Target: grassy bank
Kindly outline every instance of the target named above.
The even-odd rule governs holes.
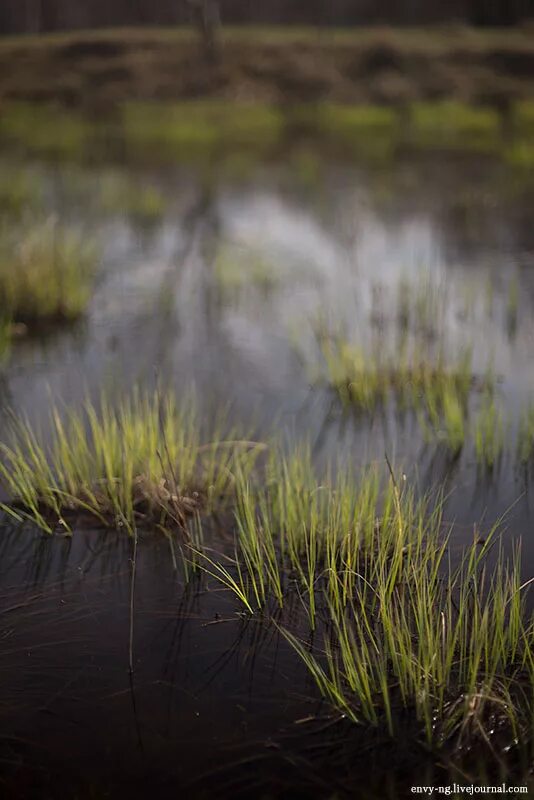
[[[397,103],[443,98],[482,103],[533,96],[534,46],[528,27],[484,32],[461,26],[423,29],[362,28],[351,30],[323,30],[299,28],[223,28],[220,60],[216,64],[208,63],[195,32],[185,29],[144,29],[65,33],[42,36],[9,37],[0,42],[0,99],[49,101],[111,108],[124,100],[176,100],[193,97],[206,97],[269,103],[321,101],[348,103]]]
[[[39,155],[94,159],[109,145],[110,129],[101,120],[112,121],[112,135],[125,140],[128,154],[178,159],[242,149],[264,154],[297,137],[315,136],[336,149],[373,158],[388,158],[401,147],[498,152],[520,168],[533,166],[532,132],[534,96],[534,44],[528,28],[482,32],[460,27],[423,29],[370,29],[317,31],[309,29],[223,29],[221,57],[216,63],[207,62],[198,38],[191,30],[120,30],[14,37],[0,40],[0,140]]]

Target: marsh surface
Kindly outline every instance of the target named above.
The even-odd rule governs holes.
[[[1,374],[1,400],[6,419],[13,408],[45,427],[51,396],[75,407],[104,389],[116,397],[138,383],[149,387],[162,379],[181,396],[193,387],[206,419],[223,407],[259,439],[278,432],[290,443],[310,439],[314,459],[321,466],[336,458],[359,467],[389,457],[421,488],[447,487],[446,519],[455,522],[450,545],[453,553],[504,514],[505,542],[522,537],[524,576],[530,578],[533,560],[531,475],[516,453],[519,420],[534,398],[534,230],[531,224],[534,183],[491,158],[461,155],[406,158],[393,165],[342,163],[302,150],[265,166],[231,161],[206,167],[95,166],[91,169],[37,163],[24,166],[39,187],[44,213],[60,217],[99,245],[98,283],[85,318],[73,327],[46,336],[17,338]],[[172,569],[167,542],[149,534],[141,538],[135,613],[135,674],[132,686],[127,673],[131,542],[114,534],[85,531],[63,540],[5,526],[0,563],[2,706],[2,752],[8,795],[40,798],[172,795],[181,787],[188,796],[346,796],[368,768],[364,759],[350,772],[339,740],[334,747],[343,767],[334,775],[329,711],[301,662],[276,630],[244,617],[228,593],[204,580],[187,585]],[[423,435],[416,415],[392,402],[364,412],[345,407],[325,381],[315,336],[320,326],[358,344],[366,353],[396,353],[404,335],[434,355],[438,343],[451,358],[468,347],[477,380],[492,370],[504,433],[504,447],[492,470],[481,469],[470,435],[455,459]],[[405,753],[393,795],[401,797],[415,774]],[[386,784],[374,774],[369,797],[385,797]],[[209,544],[222,552],[229,543],[219,530]],[[481,400],[474,391],[468,413],[474,418]],[[335,729],[350,753],[350,737]]]

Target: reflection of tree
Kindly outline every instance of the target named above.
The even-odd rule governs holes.
[[[217,300],[214,296],[214,286],[212,267],[221,225],[217,206],[215,186],[211,180],[207,180],[202,187],[197,198],[181,221],[181,226],[184,236],[159,291],[158,327],[156,347],[152,361],[163,374],[172,374],[172,356],[176,341],[173,332],[185,334],[201,348],[205,345],[214,322],[213,311],[217,309]],[[182,321],[187,325],[188,331],[182,330]],[[153,325],[152,312],[148,324]],[[192,302],[197,306],[192,308]]]

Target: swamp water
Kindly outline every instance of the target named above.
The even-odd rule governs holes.
[[[534,399],[534,182],[486,157],[408,157],[386,166],[339,163],[302,151],[269,165],[155,168],[136,166],[82,168],[38,163],[24,167],[40,190],[43,211],[78,229],[100,248],[96,287],[86,316],[79,324],[43,337],[15,339],[2,370],[0,392],[5,426],[13,408],[45,431],[51,398],[75,407],[105,391],[115,398],[137,385],[152,387],[161,382],[183,397],[193,388],[204,419],[225,408],[231,420],[250,427],[258,441],[275,433],[289,444],[307,440],[316,464],[385,465],[385,454],[408,482],[424,489],[445,488],[444,519],[453,523],[450,546],[452,557],[501,517],[505,548],[521,537],[523,580],[530,579],[534,560],[532,480],[528,462],[517,455],[521,417]],[[111,532],[75,531],[73,538],[48,537],[5,518],[0,563],[2,704],[1,759],[7,797],[148,797],[353,797],[403,797],[413,783],[448,782],[446,769],[431,770],[432,760],[421,756],[409,728],[394,748],[377,734],[355,731],[330,709],[296,653],[275,626],[246,615],[230,592],[204,576],[187,581],[173,570],[166,539],[151,532],[140,537],[135,591],[133,680],[128,673],[132,542]],[[473,433],[484,392],[475,388],[469,401],[469,427],[462,450],[451,457],[439,436],[426,436],[416,412],[395,402],[363,409],[344,404],[328,383],[318,340],[323,333],[356,344],[369,358],[397,362],[404,348],[421,348],[431,360],[469,352],[475,383],[491,372],[503,441],[491,470],[478,458]],[[298,595],[273,616],[309,643],[322,632],[310,632]],[[218,532],[208,543],[218,552],[232,552],[231,535]]]

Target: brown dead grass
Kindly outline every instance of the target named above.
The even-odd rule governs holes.
[[[224,29],[220,62],[210,65],[204,57],[199,39],[188,29],[133,29],[67,33],[39,36],[9,37],[0,42],[0,100],[53,101],[68,105],[110,108],[124,100],[179,100],[202,97],[268,103],[308,101],[400,103],[419,100],[454,98],[462,101],[506,104],[508,100],[534,96],[534,38],[527,28],[485,32],[450,26],[433,29],[391,29],[383,28],[320,32],[301,28],[256,28]]]

